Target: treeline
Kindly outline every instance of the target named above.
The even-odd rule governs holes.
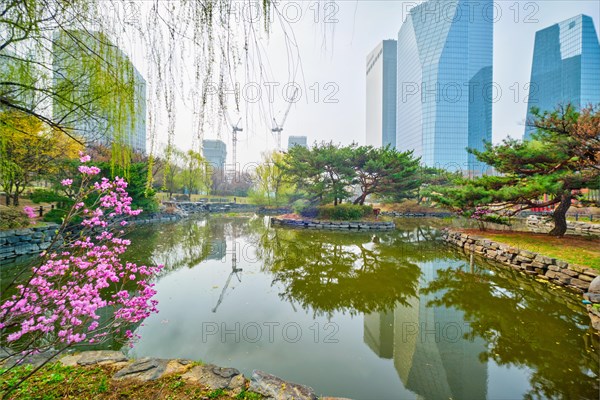
[[[335,206],[344,202],[362,206],[368,198],[380,201],[396,202],[409,198],[420,199],[421,188],[431,184],[449,183],[459,175],[435,168],[421,167],[419,158],[414,157],[413,152],[400,152],[390,146],[379,148],[354,144],[344,145],[323,142],[309,147],[294,146],[286,153],[272,153],[264,155],[263,162],[255,171],[254,197],[275,204],[289,203],[302,198],[312,204],[331,204]]]

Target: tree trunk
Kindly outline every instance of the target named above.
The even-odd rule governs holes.
[[[367,195],[366,192],[364,192],[352,203],[355,205],[364,205],[364,201],[365,201]]]
[[[11,198],[9,194],[7,192],[5,195],[6,206],[10,206],[10,198]]]
[[[13,206],[18,206],[19,204],[19,195],[15,192],[13,195]]]
[[[556,209],[555,209],[552,217],[555,225],[553,229],[549,233],[549,235],[560,237],[564,236],[567,230],[566,214],[571,205],[572,196],[570,192],[566,193],[563,193],[561,197],[561,201]]]

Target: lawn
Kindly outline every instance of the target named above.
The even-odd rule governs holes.
[[[594,268],[600,270],[600,239],[596,238],[591,238],[571,236],[566,236],[562,238],[553,237],[545,234],[540,234],[524,232],[491,231],[465,230],[465,232],[476,235],[483,236],[514,247],[534,252],[571,263]]]
[[[27,380],[9,395],[9,399],[88,399],[92,400],[153,399],[209,399],[232,400],[261,400],[261,396],[255,393],[244,391],[237,395],[233,395],[223,390],[210,390],[200,384],[186,381],[178,374],[147,382],[140,382],[131,380],[117,381],[111,379],[112,374],[117,371],[109,366],[81,367],[69,367],[57,363],[47,365]],[[31,366],[20,366],[8,371],[0,369],[0,397],[4,397],[8,388],[18,382],[31,370]]]

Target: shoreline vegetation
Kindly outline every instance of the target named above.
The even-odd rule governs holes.
[[[74,398],[81,399],[192,399],[252,400],[269,399],[286,400],[292,398],[298,400],[317,400],[317,396],[311,387],[285,381],[273,375],[254,369],[250,380],[234,368],[225,368],[197,361],[181,359],[165,359],[153,358],[129,359],[119,351],[100,350],[77,352],[57,358],[41,367],[39,371],[13,390],[12,386],[51,357],[49,353],[27,357],[20,365],[14,366],[15,362],[21,357],[17,355],[6,360],[0,366],[0,397],[18,400],[35,398],[54,399]]]

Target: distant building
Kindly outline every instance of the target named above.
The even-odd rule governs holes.
[[[554,110],[558,106],[570,103],[579,108],[592,104],[596,105],[600,103],[600,46],[592,18],[585,15],[578,15],[536,32],[526,121],[532,120],[531,107],[537,107],[541,112]],[[526,125],[524,138],[528,140],[536,128]]]
[[[219,140],[203,140],[203,156],[207,161],[213,168],[224,168],[226,160],[227,153],[226,149],[226,145],[223,141]]]
[[[397,65],[397,40],[384,40],[367,56],[366,73],[366,144],[378,147],[389,145],[396,147],[396,111]]]
[[[307,146],[307,137],[305,136],[289,136],[288,141],[288,149],[292,148],[294,146],[301,146],[306,148]]]
[[[398,34],[397,53],[397,95],[396,146],[400,151],[413,150],[416,157],[420,157],[424,165],[458,171],[464,174],[480,174],[487,171],[487,166],[477,161],[475,157],[467,152],[468,147],[483,150],[484,140],[492,141],[492,103],[493,21],[483,11],[493,9],[493,0],[483,0],[474,3],[468,0],[430,0],[412,8]]]
[[[59,120],[85,141],[87,145],[98,144],[108,146],[118,138],[137,152],[146,153],[146,81],[132,63],[127,55],[100,33],[74,30],[56,32],[53,37],[53,80],[54,90],[58,92],[64,91],[72,97],[72,101],[54,101],[53,106],[54,121]],[[112,103],[118,99],[93,99],[94,93],[89,89],[93,85],[97,88],[106,83],[102,81],[102,75],[116,73],[123,74],[120,78],[133,86],[131,105]],[[103,60],[112,64],[113,69],[106,68],[102,73],[98,73],[97,60],[89,56],[90,52],[101,55]],[[114,122],[118,118],[121,122],[117,128]],[[124,112],[128,114],[122,118],[119,114]]]
[[[23,74],[30,75],[34,80],[36,76],[41,75],[32,64],[24,61],[29,58],[34,59],[34,56],[26,56],[17,53],[9,49],[5,48],[0,53],[0,75],[4,81],[17,83],[21,81]],[[6,99],[10,104],[32,110],[36,108],[35,95],[35,91],[22,89],[16,90],[13,85],[4,85],[0,89],[0,98]],[[0,103],[0,111],[4,111],[11,108]]]

